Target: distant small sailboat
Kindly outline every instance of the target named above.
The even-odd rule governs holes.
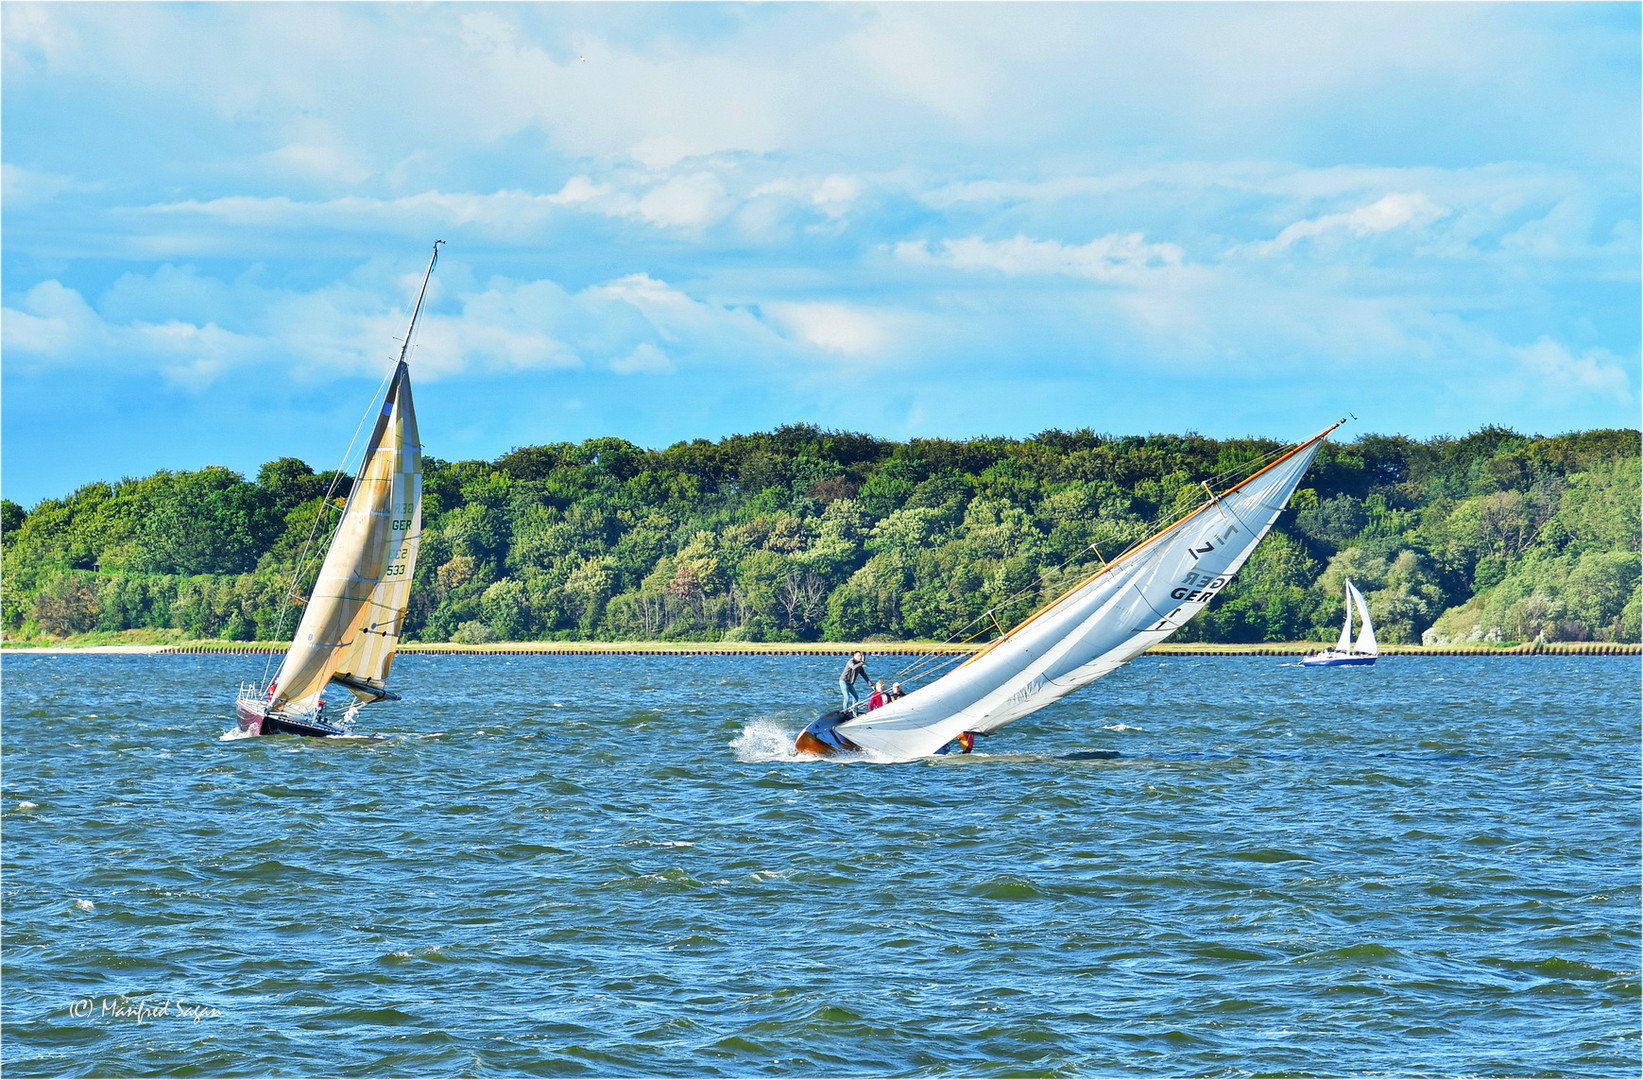
[[[947,673],[870,712],[827,712],[797,736],[797,751],[818,754],[863,750],[885,760],[904,761],[953,749],[968,753],[976,738],[1045,707],[1118,668],[1178,630],[1224,588],[1277,519],[1335,424],[1312,438],[1275,455],[1275,459],[1217,495],[1207,484],[1204,502],[1141,541]]]
[[[1308,656],[1301,661],[1302,666],[1373,666],[1378,655],[1378,646],[1366,600],[1349,578],[1345,580],[1345,602],[1346,612],[1341,633],[1335,646],[1322,652]],[[1354,606],[1361,617],[1361,630],[1355,642],[1351,636]]]
[[[274,679],[265,686],[242,685],[235,707],[240,730],[249,735],[285,733],[307,736],[349,735],[362,706],[399,697],[386,689],[408,602],[420,539],[422,493],[421,452],[408,372],[408,352],[442,241],[436,242],[390,382],[310,597],[302,598],[298,591],[307,551],[298,561],[298,581],[292,582],[291,601],[306,605],[293,639]],[[322,697],[333,684],[347,692],[347,706],[338,710]]]

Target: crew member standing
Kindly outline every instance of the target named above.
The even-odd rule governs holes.
[[[854,653],[843,670],[839,679],[842,701],[841,712],[851,713],[859,698],[855,688],[855,683],[858,678],[870,685],[872,681],[865,668],[864,654],[859,651]]]

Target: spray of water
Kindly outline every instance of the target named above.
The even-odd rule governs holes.
[[[758,718],[748,723],[731,741],[729,745],[740,761],[748,762],[813,760],[812,756],[799,754],[795,747],[798,731],[785,727],[778,721],[766,718]]]

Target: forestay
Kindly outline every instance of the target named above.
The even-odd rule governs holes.
[[[327,683],[335,680],[366,702],[382,697],[402,626],[419,543],[421,518],[421,452],[406,362],[399,361],[339,523],[293,641],[277,675],[271,708],[303,712],[315,706]]]
[[[1278,460],[1126,552],[947,675],[879,709],[840,724],[836,730],[862,749],[891,760],[908,760],[930,754],[964,732],[987,733],[1046,706],[1119,667],[1180,628],[1226,585],[1282,511],[1323,441],[1338,424],[1290,450]]]

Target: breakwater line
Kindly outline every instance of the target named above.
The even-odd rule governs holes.
[[[405,644],[398,649],[402,654],[432,655],[779,656],[846,656],[856,651],[882,656],[971,653],[981,645],[908,642],[886,643],[613,642],[498,642],[482,644],[450,643]],[[1557,642],[1508,645],[1454,644],[1437,646],[1381,645],[1380,657],[1494,657],[1643,655],[1643,644],[1620,642]],[[283,652],[288,646],[285,642],[206,642],[166,645],[6,647],[3,654],[113,654],[252,655]],[[1317,643],[1216,644],[1212,643],[1163,643],[1148,650],[1147,655],[1212,656],[1303,656],[1323,650]]]

